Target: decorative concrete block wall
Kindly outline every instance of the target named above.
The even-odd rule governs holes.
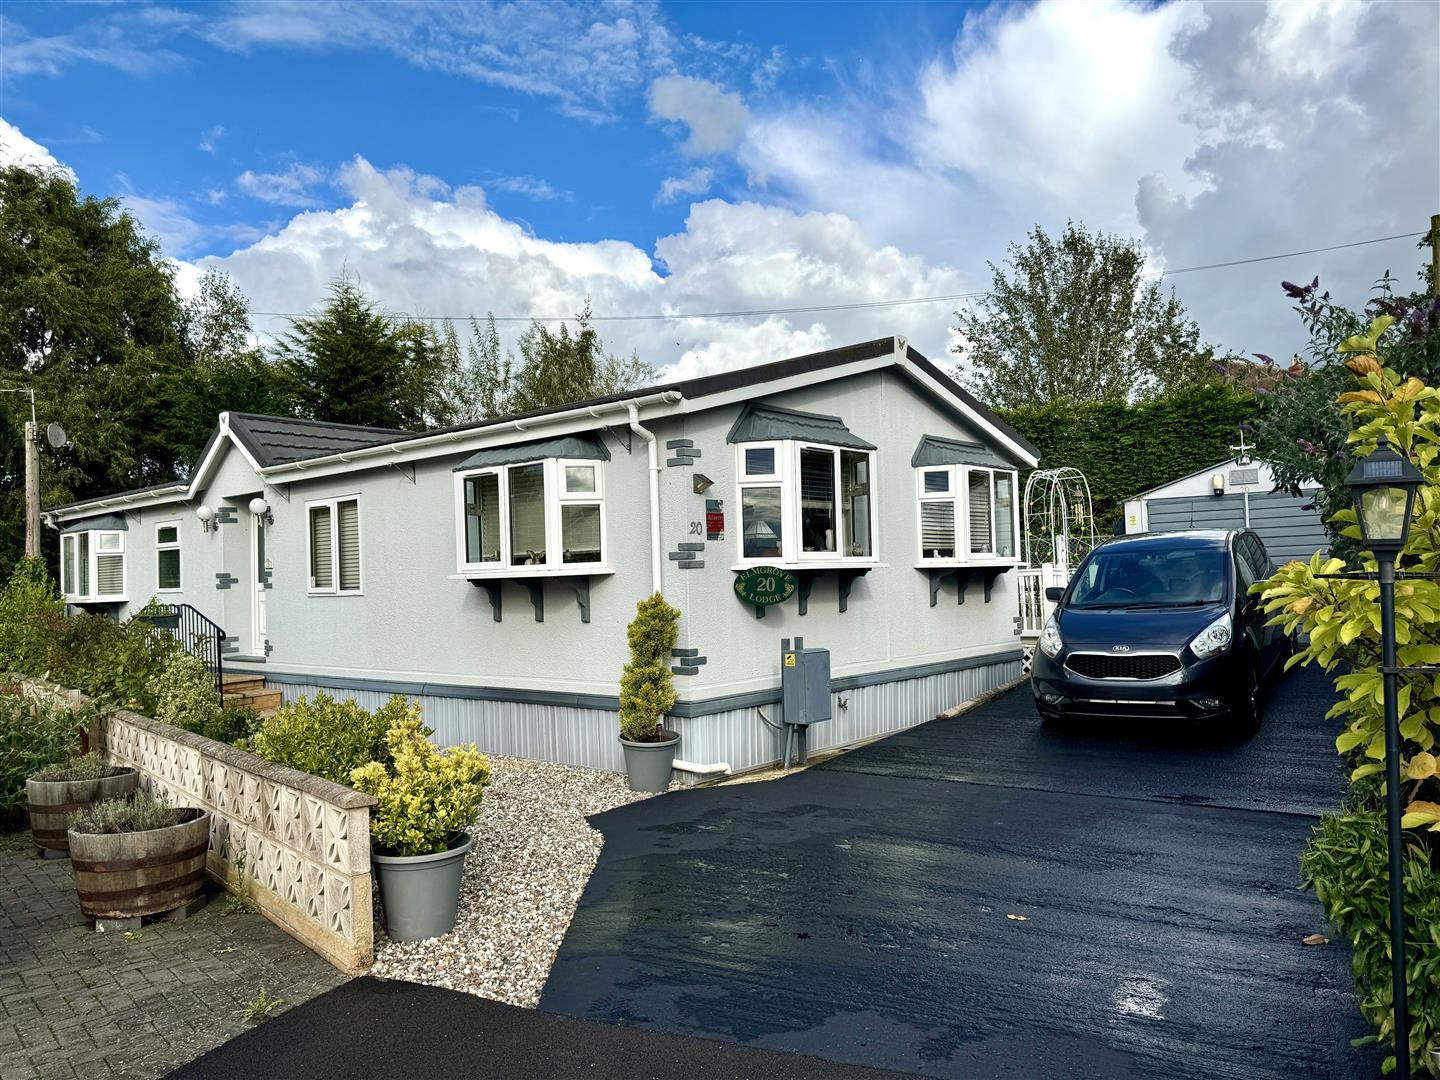
[[[102,720],[98,744],[113,762],[136,768],[142,785],[175,806],[195,806],[212,812],[207,870],[220,883],[232,882],[240,865],[252,900],[267,918],[347,973],[363,973],[373,961],[373,934],[369,810],[376,800],[350,788],[279,765],[239,749],[126,710],[115,710]],[[82,693],[30,679],[31,689],[64,697],[73,706],[89,701]]]

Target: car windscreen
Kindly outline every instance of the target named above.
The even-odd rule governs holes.
[[[1186,547],[1167,549],[1160,548],[1101,550],[1094,552],[1077,575],[1068,605],[1072,607],[1147,607],[1196,606],[1224,601],[1231,569],[1228,553],[1219,547]]]

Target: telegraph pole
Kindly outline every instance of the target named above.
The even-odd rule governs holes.
[[[38,426],[33,417],[33,404],[32,400],[32,419],[25,424],[25,496],[26,516],[25,557],[40,557],[40,544],[39,440]]]
[[[1432,214],[1430,221],[1431,271],[1432,297],[1440,299],[1440,214]]]
[[[35,407],[35,394],[33,388],[1,389],[0,393],[19,393],[29,395],[31,416],[24,426],[25,510],[26,514],[25,557],[37,557],[41,555],[40,540],[39,433]]]

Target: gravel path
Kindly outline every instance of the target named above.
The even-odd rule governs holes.
[[[584,818],[649,796],[630,791],[623,775],[491,754],[491,778],[474,831],[475,842],[467,859],[456,928],[444,937],[413,943],[392,942],[383,933],[377,892],[376,959],[370,974],[464,991],[520,1006],[534,1008],[581,894],[597,862],[603,838]]]

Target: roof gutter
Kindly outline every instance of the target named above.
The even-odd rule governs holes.
[[[178,480],[175,484],[128,494],[103,497],[64,507],[48,509],[42,512],[42,519],[49,525],[53,520],[82,516],[98,510],[126,507],[138,502],[151,502],[173,494],[187,492],[189,487],[188,482]]]
[[[490,424],[464,430],[424,436],[317,457],[271,465],[259,470],[260,474],[267,478],[286,472],[303,472],[335,464],[351,464],[373,458],[406,453],[471,440],[477,435],[502,434],[509,432],[524,433],[553,424],[588,417],[597,419],[605,412],[628,411],[649,404],[670,404],[683,399],[681,392],[672,389],[651,394]]]

